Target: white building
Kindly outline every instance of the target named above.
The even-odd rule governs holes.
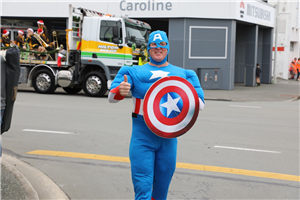
[[[289,78],[289,68],[291,61],[295,58],[300,58],[300,54],[299,49],[300,48],[299,41],[300,37],[299,36],[299,21],[300,23],[299,16],[299,0],[272,0],[267,2],[277,7],[279,4],[277,23],[278,30],[277,31],[277,45],[278,49],[277,56],[276,73],[276,77],[287,79]],[[274,37],[274,48],[275,46],[275,35]],[[273,63],[273,71],[274,69],[274,61]],[[274,33],[276,35],[276,29]],[[273,62],[274,60],[274,54],[273,56]]]

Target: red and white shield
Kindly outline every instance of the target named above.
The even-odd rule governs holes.
[[[183,78],[175,76],[168,76],[160,79],[153,84],[148,90],[144,98],[143,113],[144,111],[144,119],[148,127],[152,132],[161,137],[166,138],[174,138],[179,136],[187,132],[194,124],[198,116],[199,108],[199,98],[196,91],[190,82],[189,82]]]

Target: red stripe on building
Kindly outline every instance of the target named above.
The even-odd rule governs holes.
[[[284,47],[277,47],[277,51],[284,51]],[[275,47],[273,47],[273,51],[275,51]]]

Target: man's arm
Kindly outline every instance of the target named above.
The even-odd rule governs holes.
[[[199,102],[200,106],[199,105],[200,110],[203,110],[205,105],[204,98],[204,93],[199,81],[198,77],[194,71],[192,70],[187,70],[187,79],[194,87],[197,93],[199,98]]]
[[[132,85],[132,81],[130,75],[129,75],[126,67],[122,67],[119,71],[112,84],[111,89],[108,95],[108,99],[110,103],[116,103],[125,98],[125,97],[130,91]]]

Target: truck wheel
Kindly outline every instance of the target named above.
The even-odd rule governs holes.
[[[83,81],[83,89],[86,95],[93,97],[97,97],[102,96],[106,93],[107,89],[107,84],[106,77],[101,73],[97,71],[91,71],[93,72],[89,72],[85,77]]]
[[[63,87],[63,90],[68,93],[71,94],[75,94],[79,93],[82,89],[83,88],[73,87]]]
[[[55,84],[55,79],[53,75],[50,71],[45,69],[40,69],[42,70],[37,71],[33,78],[33,86],[35,90],[36,91],[40,93],[50,94],[54,92],[55,91],[57,87]]]

